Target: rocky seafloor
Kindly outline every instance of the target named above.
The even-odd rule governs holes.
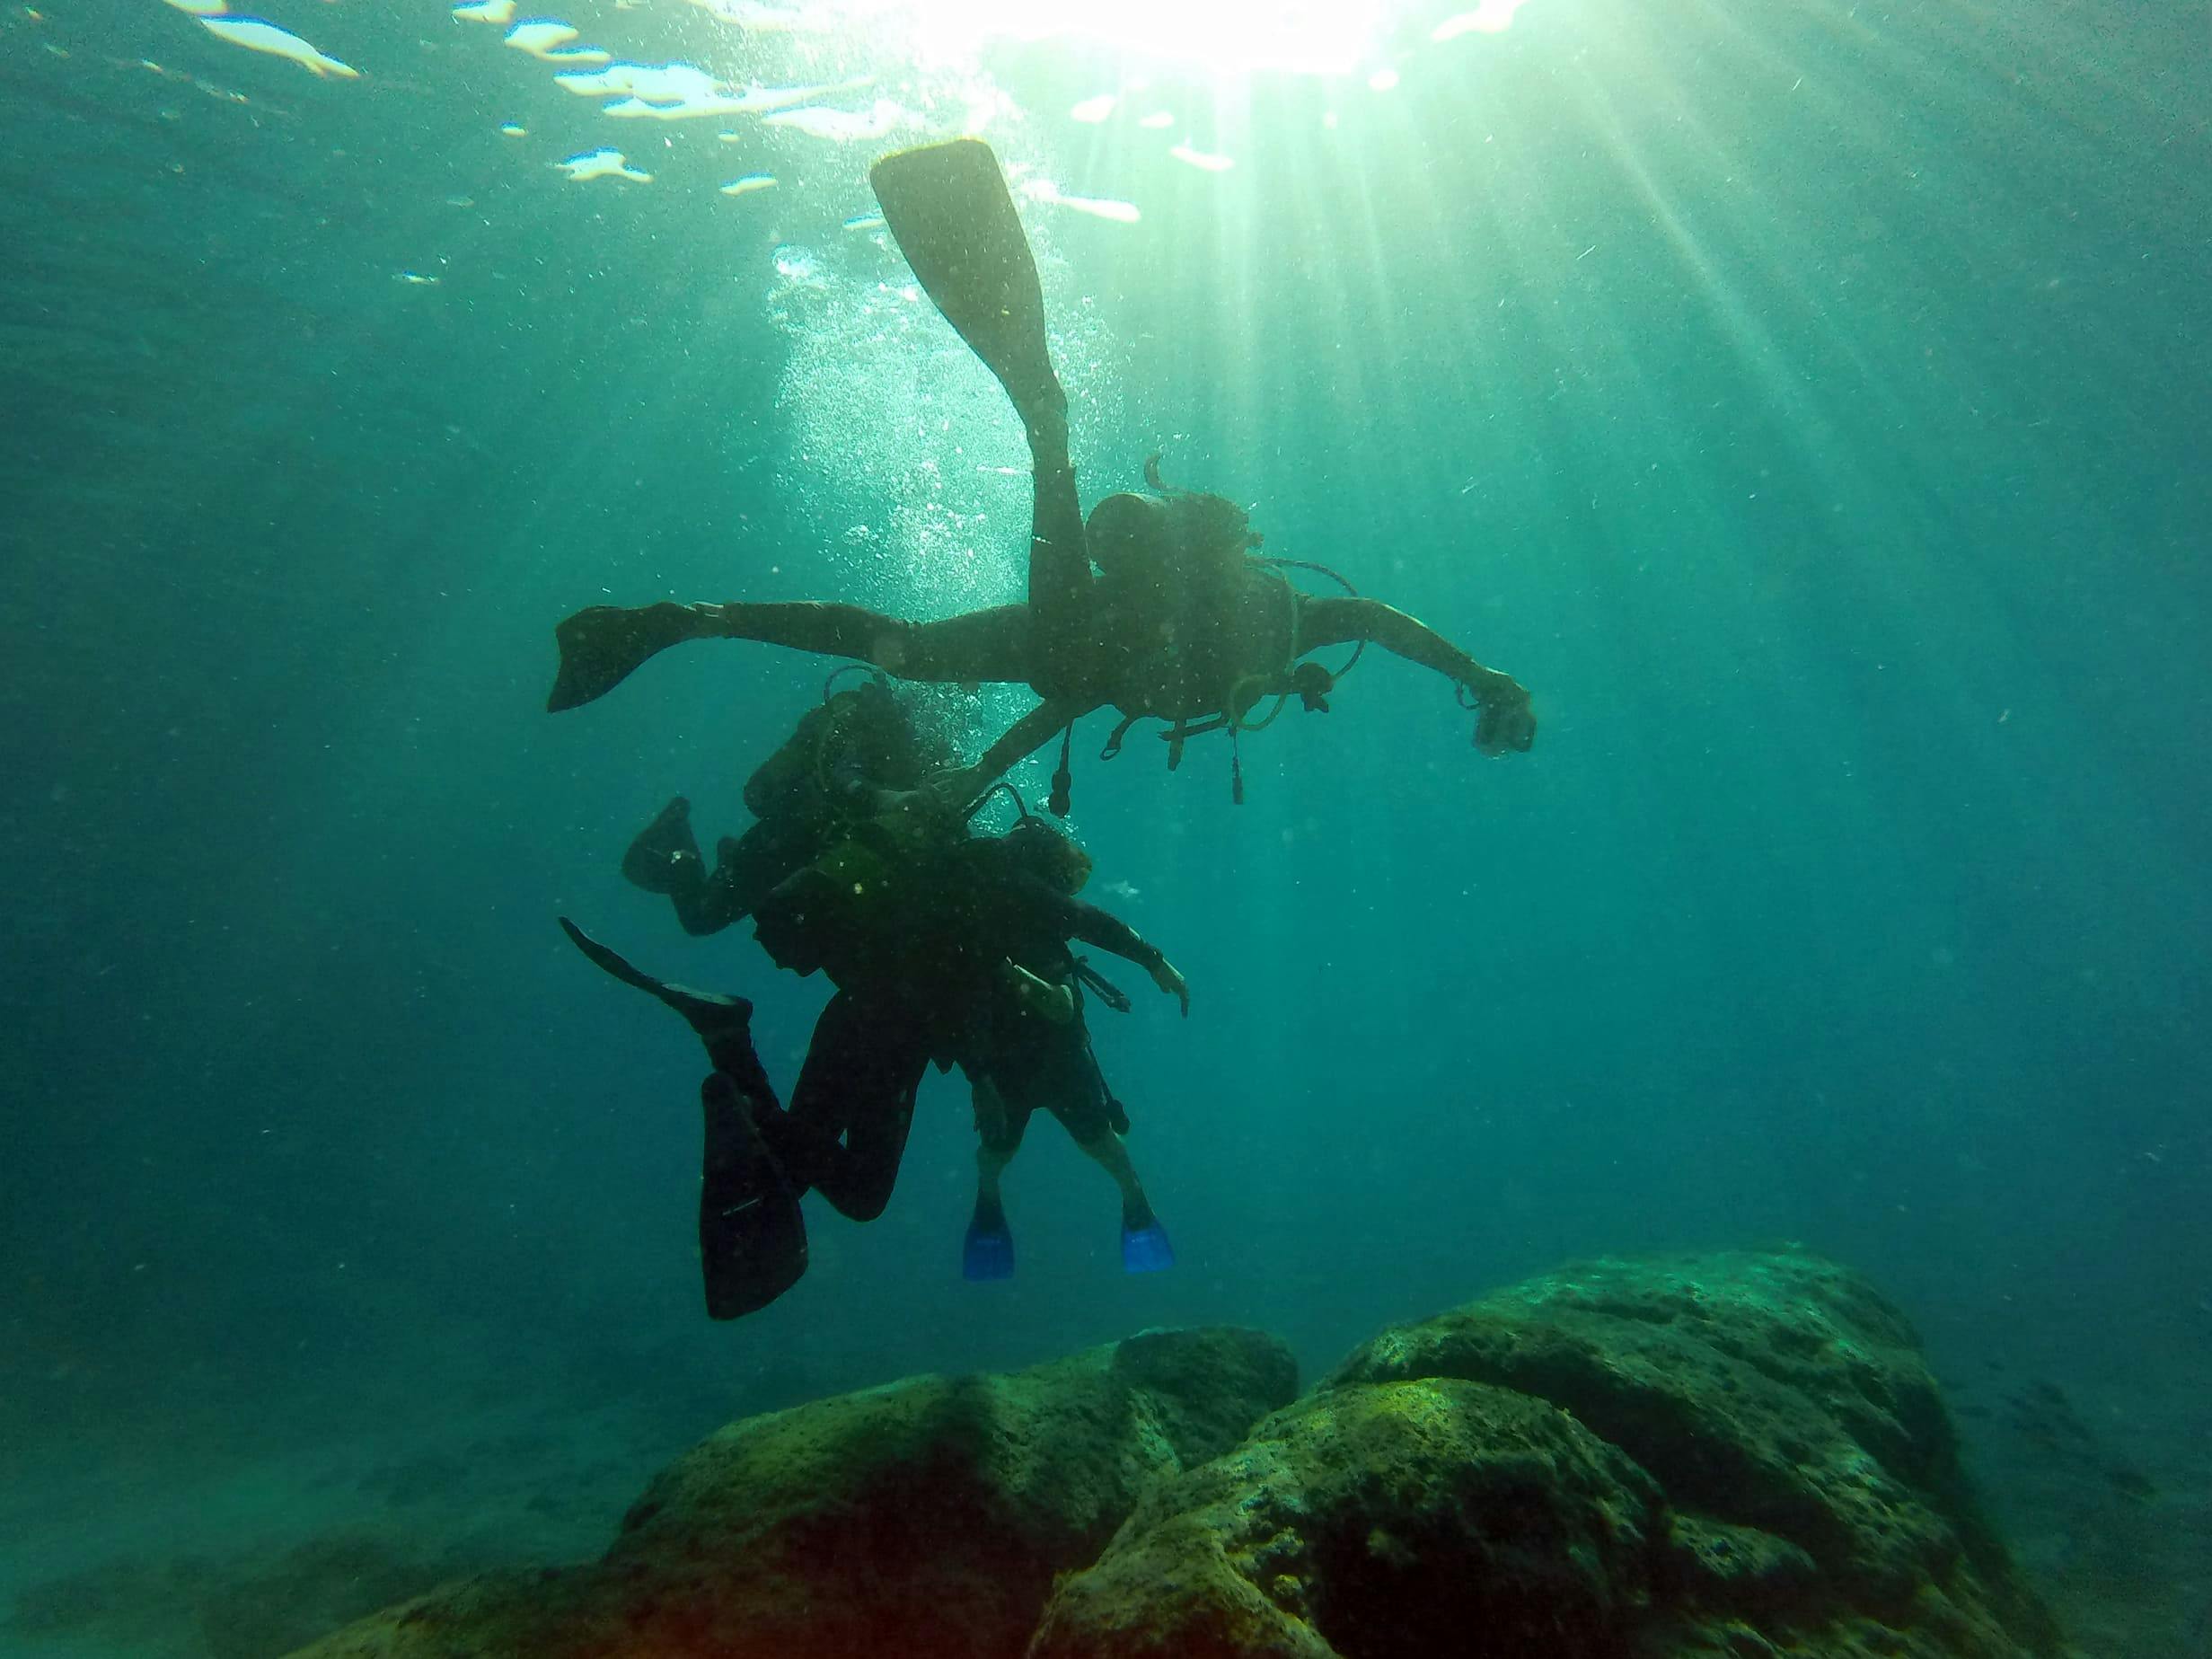
[[[1391,1656],[1452,1653],[1666,1659],[1775,1655],[1994,1659],[2068,1651],[1975,1502],[1942,1396],[1907,1320],[1859,1276],[1811,1255],[1736,1253],[1582,1263],[1375,1337],[1302,1395],[1288,1349],[1264,1333],[1228,1328],[1152,1331],[1014,1374],[918,1377],[729,1424],[654,1479],[597,1562],[469,1577],[372,1615],[301,1651],[315,1659],[557,1659],[855,1655]]]

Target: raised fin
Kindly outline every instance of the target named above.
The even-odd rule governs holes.
[[[924,290],[1007,391],[1034,440],[1042,424],[1064,426],[1068,401],[1051,364],[1042,292],[1035,260],[994,153],[980,139],[962,138],[892,154],[875,163],[869,177],[891,232]]]

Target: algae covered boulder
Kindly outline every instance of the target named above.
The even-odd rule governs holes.
[[[1512,1659],[2019,1659],[2063,1652],[2049,1619],[1976,1510],[1943,1405],[1904,1318],[1853,1274],[1800,1253],[1589,1262],[1374,1337],[1303,1399],[1282,1345],[1248,1330],[1153,1332],[1014,1375],[918,1378],[731,1425],[654,1480],[599,1563],[469,1580],[357,1624],[307,1651],[321,1659],[619,1659],[884,1653],[1104,1659],[1132,1655],[1370,1659],[1472,1652]]]
[[[1016,1374],[915,1378],[732,1424],[694,1448],[648,1486],[601,1562],[560,1571],[490,1575],[442,1590],[363,1621],[304,1651],[321,1659],[439,1659],[490,1656],[816,1655],[878,1652],[1015,1655],[1023,1652],[1057,1574],[1088,1563],[1150,1484],[1230,1451],[1256,1419],[1293,1395],[1296,1367],[1281,1343],[1251,1330],[1154,1331]]]
[[[1031,1652],[1035,1659],[1088,1654],[1357,1655],[1370,1653],[1540,1655],[1616,1652],[1643,1613],[1662,1507],[1655,1485],[1632,1461],[1556,1409],[1523,1395],[1459,1379],[1437,1378],[1324,1390],[1266,1418],[1238,1450],[1174,1482],[1140,1509],[1097,1567],[1062,1584]]]
[[[1733,1254],[1585,1264],[1378,1336],[1354,1353],[1311,1397],[1263,1422],[1242,1448],[1150,1496],[1093,1567],[1063,1582],[1039,1631],[1036,1659],[1147,1654],[1411,1655],[1450,1650],[1526,1655],[1872,1655],[1987,1659],[2059,1651],[2054,1630],[1974,1508],[1944,1409],[1907,1321],[1856,1276],[1810,1256]]]

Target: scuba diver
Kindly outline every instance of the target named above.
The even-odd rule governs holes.
[[[704,1120],[699,1233],[704,1293],[710,1319],[733,1319],[768,1305],[805,1275],[808,1251],[798,1193],[762,1139],[756,1125],[780,1115],[777,1099],[750,1037],[751,1002],[742,998],[698,992],[655,979],[561,916],[560,925],[584,954],[612,976],[654,995],[683,1017],[706,1046],[711,1068],[700,1088]]]
[[[634,886],[670,897],[680,926],[694,937],[711,934],[750,914],[762,899],[841,838],[850,818],[879,809],[876,796],[912,791],[952,761],[949,747],[924,735],[879,672],[853,687],[837,690],[836,681],[858,666],[851,664],[829,676],[822,702],[802,717],[795,732],[746,781],[742,798],[756,820],[742,836],[719,839],[716,866],[709,871],[692,828],[689,800],[675,796],[624,852],[621,871]]]
[[[982,141],[962,138],[882,158],[869,174],[890,229],[924,290],[1003,385],[1023,423],[1035,469],[1027,600],[921,623],[848,604],[803,602],[592,606],[556,626],[560,661],[548,710],[568,710],[602,696],[660,649],[697,638],[745,639],[867,662],[905,680],[948,683],[1027,683],[1043,699],[969,767],[937,777],[930,787],[947,807],[968,807],[1012,764],[1062,734],[1053,806],[1064,813],[1073,723],[1109,704],[1124,717],[1102,754],[1111,756],[1138,719],[1166,720],[1171,769],[1188,737],[1216,729],[1237,735],[1266,725],[1294,694],[1307,710],[1323,711],[1339,677],[1305,655],[1329,645],[1374,643],[1450,679],[1462,705],[1476,710],[1475,746],[1494,755],[1529,748],[1536,725],[1527,692],[1403,612],[1356,594],[1321,597],[1295,589],[1283,571],[1298,561],[1262,558],[1243,509],[1222,497],[1167,488],[1153,457],[1144,470],[1154,494],[1113,493],[1083,518],[1068,446],[1067,399],[1050,362],[1040,281],[995,155]],[[1256,720],[1252,711],[1271,695],[1275,708]],[[1242,799],[1240,764],[1232,763],[1237,799]]]
[[[823,858],[780,886],[755,912],[756,935],[774,960],[803,976],[822,969],[838,987],[818,1022],[788,1114],[808,1129],[784,1165],[800,1184],[821,1186],[835,1207],[863,1221],[880,1212],[894,1181],[918,1086],[930,1063],[959,1065],[972,1081],[980,1140],[978,1198],[964,1245],[964,1273],[974,1280],[1009,1276],[1014,1260],[999,1184],[1035,1109],[1044,1106],[1115,1182],[1123,1198],[1121,1244],[1124,1270],[1141,1273],[1172,1266],[1174,1256],[1122,1142],[1130,1122],[1104,1081],[1082,1017],[1084,983],[1121,1010],[1128,1002],[1068,948],[1077,939],[1136,963],[1188,1013],[1188,985],[1165,956],[1117,918],[1075,897],[1089,874],[1090,858],[1074,841],[1028,812],[1003,836],[916,837],[900,816],[866,820]],[[780,1156],[780,1128],[762,1125]],[[850,1152],[841,1162],[833,1150],[841,1134]]]
[[[701,1257],[710,1316],[730,1319],[770,1302],[805,1272],[806,1241],[798,1198],[811,1186],[850,1218],[870,1221],[886,1206],[903,1156],[916,1092],[929,1063],[960,1063],[973,1084],[979,1138],[979,1196],[964,1246],[964,1273],[974,1280],[1010,1276],[1014,1260],[999,1184],[1035,1108],[1045,1106],[1121,1189],[1123,1265],[1131,1273],[1169,1267],[1175,1258],[1121,1140],[1130,1123],[1100,1074],[1081,1016],[1083,983],[1124,1011],[1128,1000],[1066,949],[1075,936],[1135,959],[1188,1011],[1187,986],[1166,958],[1118,921],[1073,899],[1091,869],[1081,848],[1029,815],[1005,837],[947,836],[942,817],[903,812],[901,790],[931,751],[894,695],[880,681],[835,692],[833,676],[824,701],[746,784],[745,799],[762,816],[740,842],[725,839],[714,876],[705,875],[681,797],[630,846],[622,868],[637,884],[671,896],[688,931],[710,932],[751,912],[773,957],[804,975],[827,966],[839,989],[818,1019],[788,1113],[780,1107],[750,1043],[748,1002],[663,984],[561,919],[568,935],[598,966],[674,1008],[706,1044],[712,1068],[701,1090],[708,1125],[700,1213]]]
[[[1124,994],[1055,940],[1053,952],[1063,960],[1057,973],[1037,974],[1009,959],[1007,988],[1014,993],[1012,1016],[992,1021],[987,1040],[974,1044],[962,1065],[970,1079],[978,1145],[978,1192],[963,1247],[963,1275],[972,1280],[1004,1279],[1014,1275],[1014,1249],[1000,1189],[1003,1172],[1020,1149],[1028,1121],[1040,1104],[1055,1116],[1078,1148],[1114,1179],[1122,1200],[1121,1249],[1124,1272],[1159,1271],[1175,1265],[1174,1250],[1150,1203],[1124,1141],[1131,1126],[1125,1109],[1106,1084],[1082,1015],[1084,984],[1120,1012],[1131,1006]]]
[[[1017,825],[1003,837],[970,843],[965,850],[969,865],[998,866],[969,889],[985,900],[968,919],[991,949],[1003,949],[1007,956],[965,1011],[957,1054],[971,1085],[978,1141],[978,1195],[964,1242],[963,1274],[974,1281],[1012,1276],[1013,1246],[1001,1195],[1001,1176],[1021,1145],[1028,1121],[1040,1106],[1057,1118],[1077,1147],[1113,1178],[1122,1199],[1121,1252],[1125,1272],[1158,1271],[1175,1265],[1173,1249],[1150,1205],[1124,1142],[1131,1123],[1099,1068],[1084,1015],[1085,986],[1116,1011],[1128,1011],[1129,999],[1068,947],[1077,935],[1140,963],[1188,1017],[1188,986],[1163,956],[1107,913],[1074,901],[1091,872],[1092,861],[1081,845],[1024,809]]]

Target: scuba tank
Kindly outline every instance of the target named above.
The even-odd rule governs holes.
[[[1101,569],[1116,558],[1129,569],[1142,564],[1136,550],[1159,540],[1173,570],[1162,569],[1160,580],[1176,596],[1169,613],[1180,621],[1179,635],[1160,652],[1156,669],[1166,706],[1118,706],[1123,718],[1101,751],[1100,759],[1114,758],[1137,720],[1154,717],[1165,721],[1168,770],[1179,768],[1187,739],[1218,730],[1229,733],[1232,755],[1232,798],[1238,805],[1245,799],[1238,737],[1270,725],[1294,695],[1307,712],[1326,712],[1335,684],[1359,661],[1365,641],[1359,641],[1343,667],[1332,671],[1318,663],[1300,661],[1296,592],[1286,572],[1296,569],[1324,574],[1356,598],[1358,590],[1338,572],[1317,563],[1260,554],[1261,536],[1249,529],[1241,509],[1224,499],[1166,485],[1155,454],[1144,464],[1145,481],[1160,498],[1138,509],[1138,497],[1107,498],[1118,507],[1103,526]],[[1265,572],[1287,611],[1284,659],[1273,668],[1235,676],[1231,635],[1236,624],[1226,613],[1238,605],[1255,572]],[[1053,781],[1052,810],[1065,816],[1071,796],[1070,727]],[[1270,695],[1276,700],[1268,713],[1255,719],[1252,710]]]
[[[886,788],[906,789],[918,785],[927,767],[921,743],[883,674],[854,664],[833,673],[825,684],[823,702],[803,715],[792,734],[749,778],[744,789],[745,805],[762,820],[818,814],[854,782],[864,781]],[[871,676],[859,685],[836,691],[837,679],[857,669]]]
[[[888,827],[858,815],[870,788],[909,789],[920,781],[925,764],[923,746],[885,676],[873,669],[863,684],[838,692],[835,682],[858,665],[831,674],[821,703],[803,716],[792,736],[756,770],[744,790],[746,805],[763,820],[778,816],[813,825],[815,855],[780,882],[753,909],[757,938],[778,965],[804,976],[827,967],[833,977],[867,970],[869,941],[884,931],[873,917],[877,906],[897,900],[912,873],[913,856],[899,848]]]
[[[862,825],[830,846],[821,856],[781,882],[754,908],[755,936],[775,964],[803,977],[825,968],[838,981],[866,972],[882,955],[878,943],[885,931],[880,918],[884,907],[902,902],[909,884],[895,860],[880,847],[872,825]]]

